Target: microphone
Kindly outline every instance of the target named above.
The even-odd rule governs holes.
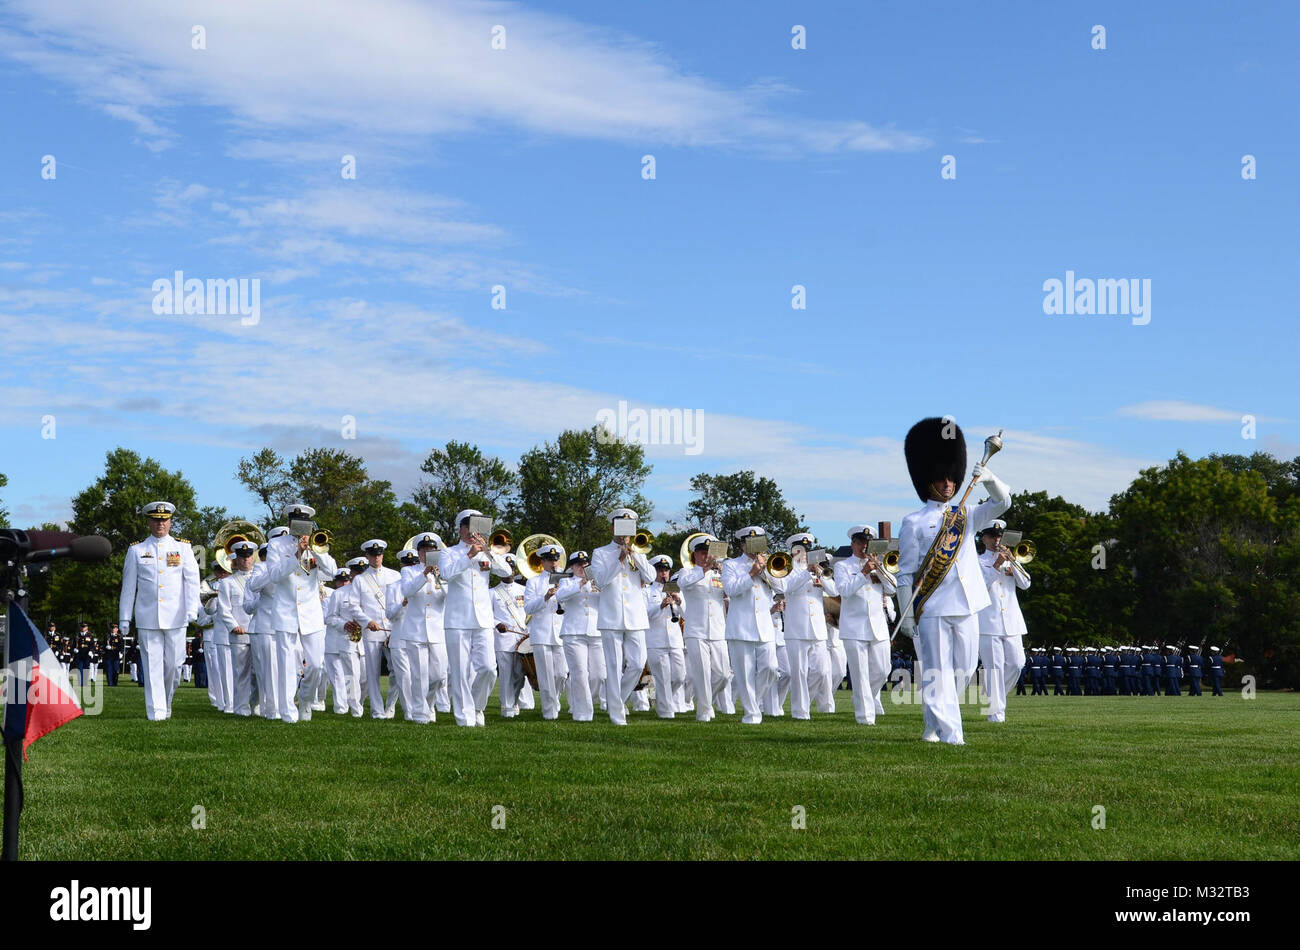
[[[90,536],[80,537],[68,534],[67,543],[56,547],[33,551],[24,558],[27,563],[39,563],[69,557],[78,562],[95,562],[107,559],[112,551],[111,543],[103,536]],[[66,534],[62,532],[32,532],[33,541],[48,543],[52,540],[62,541],[51,536]]]

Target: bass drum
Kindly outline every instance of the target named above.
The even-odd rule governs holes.
[[[533,646],[529,638],[524,638],[517,644],[517,650],[519,661],[529,685],[534,690],[540,690]]]

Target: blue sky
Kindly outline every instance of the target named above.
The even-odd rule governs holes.
[[[681,514],[692,474],[750,468],[775,478],[815,531],[831,538],[853,521],[897,520],[916,505],[900,449],[906,429],[922,415],[954,414],[973,445],[1003,427],[1007,446],[994,467],[1016,490],[1047,490],[1098,509],[1140,469],[1183,451],[1300,453],[1294,358],[1298,67],[1290,45],[1300,18],[1290,5],[1022,4],[993,12],[967,4],[450,4],[401,1],[128,5],[0,3],[0,316],[8,508],[19,525],[68,517],[68,498],[99,475],[104,451],[123,444],[186,472],[204,503],[256,510],[232,476],[237,459],[268,443],[287,455],[315,445],[358,452],[405,496],[429,447],[464,438],[512,462],[527,448],[619,404],[701,411],[699,448],[648,445],[657,519]],[[260,322],[242,327],[238,316],[154,314],[152,284],[179,269],[188,277],[260,279]],[[1151,322],[1137,327],[1127,315],[1045,315],[1043,281],[1077,277],[1151,280]],[[807,310],[791,309],[793,285],[806,286]],[[793,25],[806,26],[807,49],[790,48]],[[342,155],[356,156],[356,179],[340,176]],[[1256,156],[1258,178],[1242,180],[1245,154]],[[506,287],[506,310],[491,308],[493,285]],[[1106,27],[1106,50],[1092,49],[1093,25]],[[192,25],[204,25],[206,49],[192,49]],[[940,178],[944,155],[955,157],[956,179]],[[506,49],[489,48],[496,24],[505,27]],[[356,439],[342,438],[342,417],[356,418]],[[41,178],[44,155],[55,156],[56,178]],[[642,179],[645,154],[655,156],[655,180]],[[1245,414],[1255,416],[1255,439],[1242,438]],[[55,439],[42,438],[43,417],[55,417]]]

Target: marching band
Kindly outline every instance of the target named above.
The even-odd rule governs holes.
[[[849,526],[846,547],[824,551],[810,532],[795,533],[774,553],[762,526],[741,527],[729,541],[696,531],[681,544],[679,565],[668,555],[649,556],[653,535],[637,528],[638,512],[622,506],[609,512],[610,542],[592,552],[568,552],[552,535],[534,534],[518,544],[474,508],[457,512],[455,545],[427,530],[410,538],[396,556],[400,571],[385,565],[388,543],[375,537],[339,570],[311,506],[295,501],[284,510],[285,524],[266,533],[247,521],[230,522],[217,533],[213,577],[201,581],[190,543],[169,536],[174,504],[159,500],[143,507],[151,535],[126,553],[119,616],[123,636],[136,624],[148,719],[169,719],[189,619],[211,624],[205,643],[211,704],[225,714],[309,722],[332,690],[334,714],[391,719],[400,700],[405,720],[426,725],[449,711],[460,727],[483,727],[488,698],[496,685],[503,719],[540,704],[541,719],[557,720],[565,703],[573,722],[592,722],[598,705],[613,725],[625,725],[630,710],[653,708],[660,719],[692,712],[700,723],[740,711],[742,724],[782,715],[788,697],[793,720],[835,711],[835,688],[848,673],[856,723],[870,727],[884,711],[880,695],[892,671],[891,642],[900,633],[913,639],[922,668],[923,741],[964,745],[959,698],[982,659],[990,722],[1005,722],[1006,696],[1025,664],[1025,626],[1016,591],[1028,590],[1033,544],[1003,545],[1011,490],[986,467],[1001,440],[991,436],[964,497],[951,503],[966,474],[965,438],[951,420],[932,418],[916,423],[905,440],[908,469],[923,506],[903,519],[900,537],[891,539],[887,522]],[[977,484],[989,497],[976,505],[965,501]]]

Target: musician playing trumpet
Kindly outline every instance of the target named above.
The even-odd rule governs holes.
[[[631,549],[637,514],[630,508],[617,508],[609,513],[612,535],[611,543],[594,550],[591,574],[599,590],[598,626],[601,631],[606,667],[606,701],[610,722],[616,725],[626,725],[625,705],[642,676],[647,656],[645,634],[649,624],[642,587],[653,582],[655,575],[644,555]]]
[[[894,578],[867,549],[874,535],[869,525],[861,524],[849,528],[852,556],[835,563],[835,581],[842,599],[839,631],[851,680],[855,719],[861,725],[874,725],[878,713],[882,711],[878,693],[888,677],[891,665],[890,646],[890,624],[895,614],[892,597],[896,590]]]
[[[562,647],[561,632],[564,615],[556,612],[560,604],[557,595],[560,579],[553,579],[552,574],[558,572],[562,549],[557,545],[547,543],[537,548],[536,553],[541,561],[542,571],[526,583],[524,608],[528,616],[527,628],[536,666],[543,720],[553,720],[559,717],[561,695],[568,672]]]
[[[839,596],[833,576],[828,576],[821,565],[808,565],[808,553],[816,544],[816,538],[807,531],[788,537],[787,544],[793,555],[793,570],[786,580],[785,636],[790,666],[791,715],[794,720],[810,720],[811,696],[810,681],[813,656],[818,644],[827,641],[824,596]]]
[[[673,565],[672,558],[667,555],[658,555],[649,559],[656,572],[656,581],[644,589],[649,625],[646,635],[648,662],[654,682],[656,711],[660,718],[673,718],[676,712],[684,712],[684,686],[686,675],[683,635],[680,621],[682,601],[679,593],[665,591]]]
[[[757,724],[762,722],[761,701],[779,677],[773,616],[781,608],[774,602],[772,588],[763,578],[767,563],[767,555],[758,549],[767,532],[761,526],[748,526],[735,532],[734,539],[744,547],[738,556],[729,558],[723,563],[722,578],[724,591],[730,601],[726,619],[726,636],[733,674],[743,709],[742,723]]]
[[[1014,554],[1001,542],[1006,523],[997,518],[978,535],[985,549],[978,559],[992,602],[979,613],[979,651],[986,677],[985,690],[989,698],[988,722],[1004,722],[1008,690],[1019,675],[1025,661],[1023,638],[1027,631],[1016,593],[1016,589],[1027,590],[1030,585],[1029,573],[1015,559]]]
[[[719,540],[710,535],[698,534],[690,549],[692,564],[678,574],[685,619],[684,639],[686,646],[687,668],[691,680],[697,720],[703,722],[713,720],[716,709],[728,713],[734,712],[734,706],[729,705],[730,663],[726,646],[726,606],[719,562],[709,552],[709,543]]]

